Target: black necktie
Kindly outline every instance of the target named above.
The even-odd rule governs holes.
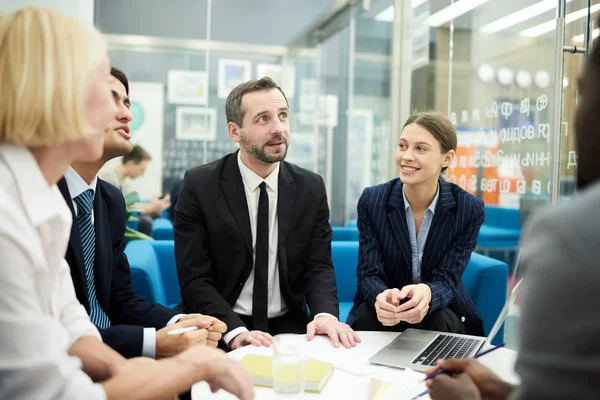
[[[268,331],[268,276],[269,254],[269,205],[268,194],[266,188],[266,182],[260,183],[260,193],[258,207],[256,231],[255,257],[254,270],[253,302],[252,317],[254,330]]]

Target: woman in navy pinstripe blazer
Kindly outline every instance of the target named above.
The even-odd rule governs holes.
[[[461,277],[475,247],[479,229],[484,220],[484,202],[455,185],[447,182],[440,176],[454,159],[457,143],[456,129],[445,117],[432,113],[419,113],[410,117],[402,130],[396,152],[396,162],[400,177],[386,183],[365,189],[358,203],[358,228],[360,232],[359,264],[357,268],[358,289],[348,322],[355,330],[382,330],[403,331],[409,327],[450,332],[483,335],[483,325],[474,305],[462,284]]]

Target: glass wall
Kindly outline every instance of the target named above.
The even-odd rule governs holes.
[[[448,171],[449,179],[486,201],[486,216],[491,217],[493,209],[502,211],[503,219],[487,222],[501,228],[521,228],[533,212],[549,202],[553,194],[553,171],[557,172],[557,193],[561,199],[569,198],[575,190],[576,162],[573,133],[575,107],[577,102],[577,78],[584,61],[584,53],[564,54],[564,64],[556,61],[557,50],[566,45],[584,46],[584,33],[588,26],[588,13],[594,14],[599,8],[593,0],[590,9],[586,0],[568,0],[566,11],[565,42],[560,44],[556,29],[556,8],[559,1],[519,0],[488,0],[471,10],[461,9],[449,1],[431,0],[415,7],[414,13],[426,15],[425,23],[429,26],[429,40],[431,51],[428,64],[412,71],[412,109],[433,109],[447,113],[458,131],[459,147],[455,163]],[[508,262],[513,269],[516,246],[508,246],[499,240],[497,245],[488,243],[477,250]],[[506,340],[509,347],[518,348],[517,330],[519,311],[518,306],[512,310],[506,325]],[[557,147],[559,166],[553,162],[554,142]],[[419,97],[417,93],[427,93],[427,97]],[[505,213],[516,208],[518,213]]]
[[[238,148],[228,135],[224,106],[226,97],[230,88],[247,79],[255,79],[260,75],[287,75],[282,84],[291,104],[296,104],[297,76],[315,76],[314,68],[308,63],[296,62],[298,70],[286,69],[281,61],[286,49],[273,46],[238,45],[234,47],[217,47],[208,51],[208,44],[204,41],[162,40],[148,38],[145,44],[131,43],[124,37],[111,35],[109,55],[113,66],[126,71],[130,82],[132,107],[134,118],[132,125],[132,141],[148,150],[153,157],[148,174],[132,182],[142,197],[149,197],[160,192],[168,192],[176,180],[182,178],[185,171],[199,163],[207,163],[218,159]],[[306,161],[301,144],[290,152],[290,160],[311,169],[311,160]],[[304,127],[295,119],[291,124],[301,135]],[[117,160],[113,160],[103,168],[110,168]]]
[[[334,137],[333,170],[331,174],[334,185],[344,184],[343,206],[333,190],[332,222],[342,224],[356,216],[356,203],[364,187],[386,181],[396,176],[393,160],[394,142],[405,119],[414,111],[435,110],[446,114],[457,128],[459,145],[455,161],[448,171],[448,179],[485,201],[488,227],[517,232],[513,243],[481,244],[477,251],[505,261],[513,268],[521,228],[535,210],[551,202],[570,198],[575,191],[576,157],[574,142],[574,115],[578,99],[577,78],[583,66],[588,36],[598,37],[599,29],[589,24],[599,16],[600,0],[566,0],[564,38],[556,32],[558,0],[489,0],[485,1],[423,0],[381,0],[356,3],[345,13],[319,29],[330,34],[320,37],[321,60],[345,58],[347,54],[327,45],[333,40],[348,44],[349,68],[342,64],[335,70],[337,86],[332,92],[330,71],[322,71],[320,93],[339,95],[340,115],[345,112],[347,126],[338,126]],[[513,336],[517,323],[507,328],[507,336]],[[513,337],[509,345],[518,347]],[[347,89],[341,83],[347,79]]]

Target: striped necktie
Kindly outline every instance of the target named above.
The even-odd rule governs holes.
[[[89,304],[90,308],[90,320],[100,329],[105,329],[111,326],[110,320],[98,302],[95,285],[94,276],[95,248],[95,231],[91,216],[93,205],[93,190],[88,189],[74,199],[78,207],[78,212],[76,220],[81,238],[85,268]]]

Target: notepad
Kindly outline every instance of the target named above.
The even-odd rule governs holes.
[[[239,361],[250,371],[253,378],[253,383],[258,386],[273,387],[273,357],[271,356],[248,354]],[[333,363],[324,362],[313,360],[307,360],[306,363],[304,391],[313,392],[320,392],[327,383],[333,372],[334,367]]]
[[[372,400],[377,400],[381,398],[382,396],[391,385],[392,383],[391,382],[387,382],[381,381],[377,379],[371,378],[370,386],[369,391],[369,399]]]

